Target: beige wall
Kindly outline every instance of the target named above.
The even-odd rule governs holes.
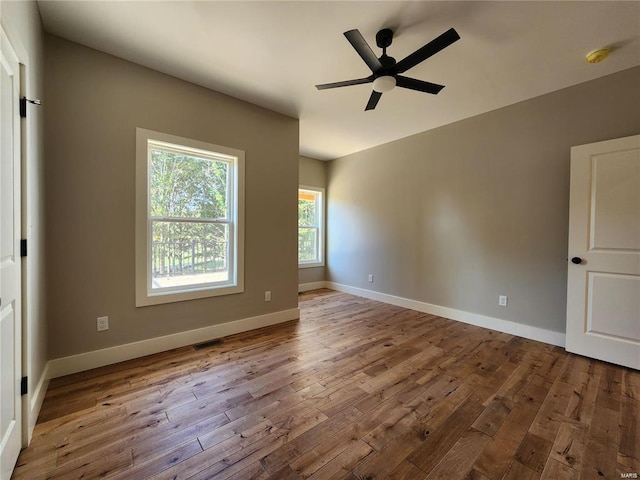
[[[22,93],[29,97],[43,99],[43,107],[28,105],[28,115],[23,124],[23,180],[23,210],[22,214],[23,232],[28,241],[28,256],[23,261],[23,344],[25,348],[23,352],[23,369],[28,377],[29,402],[29,429],[33,428],[39,407],[36,401],[32,401],[44,372],[47,359],[47,332],[45,302],[45,235],[43,166],[44,162],[43,135],[43,121],[46,104],[43,88],[43,34],[38,9],[35,2],[0,1],[0,8],[3,25],[24,69],[24,87]]]
[[[302,185],[322,188],[326,188],[326,170],[327,162],[307,157],[299,156],[299,184]],[[299,268],[298,279],[299,284],[306,284],[325,280],[325,267],[319,267]]]
[[[48,313],[51,357],[56,358],[297,307],[296,202],[298,179],[298,121],[53,36],[46,36],[46,91],[47,205],[49,269],[49,292]],[[244,150],[246,154],[245,191],[245,293],[156,306],[136,308],[134,300],[134,203],[136,126]],[[96,317],[109,315],[110,329],[105,332],[96,332]],[[264,290],[272,290],[272,302],[264,302]]]
[[[326,188],[326,170],[327,162],[303,156],[299,156],[299,183],[302,185],[324,188]]]
[[[329,206],[328,211],[328,277],[330,281],[561,332],[565,331],[570,146],[640,133],[640,67],[628,70],[332,161],[328,169]],[[509,295],[509,308],[497,307],[498,294]],[[369,273],[375,274],[373,285],[366,280]]]

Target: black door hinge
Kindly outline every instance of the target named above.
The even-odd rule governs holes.
[[[26,376],[21,378],[21,395],[26,395],[28,392],[28,376],[27,378]]]
[[[41,100],[37,99],[29,99],[25,97],[21,97],[19,103],[20,118],[26,118],[27,116],[27,103],[30,103],[36,105],[40,105],[42,104]]]
[[[26,257],[27,255],[27,239],[21,239],[20,244],[20,256],[22,257]]]

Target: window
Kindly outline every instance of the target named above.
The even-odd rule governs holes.
[[[308,267],[323,266],[324,262],[324,189],[312,187],[300,187],[298,198],[298,262],[300,268]]]
[[[243,216],[244,152],[238,150],[138,128],[136,158],[136,306],[143,306],[243,292]]]

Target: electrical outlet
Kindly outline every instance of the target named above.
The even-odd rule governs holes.
[[[369,274],[368,277],[368,282],[373,283],[374,278],[373,274]]]
[[[98,317],[97,320],[97,331],[104,331],[109,329],[109,318],[108,316],[104,316],[102,317]]]
[[[504,295],[499,295],[498,300],[498,305],[502,307],[507,307],[508,299],[508,297]]]
[[[265,291],[265,302],[267,302],[271,301],[271,291]]]

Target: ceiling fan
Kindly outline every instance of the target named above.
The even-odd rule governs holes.
[[[376,33],[376,45],[384,51],[378,59],[360,32],[356,29],[345,32],[344,35],[372,72],[370,76],[363,78],[325,84],[316,85],[317,90],[321,90],[369,83],[373,83],[373,91],[366,106],[365,110],[374,110],[383,93],[392,90],[395,86],[432,94],[436,94],[445,86],[403,76],[403,73],[457,41],[461,38],[453,27],[398,62],[394,58],[387,55],[386,50],[391,44],[393,39],[393,31],[389,29],[383,29]]]

